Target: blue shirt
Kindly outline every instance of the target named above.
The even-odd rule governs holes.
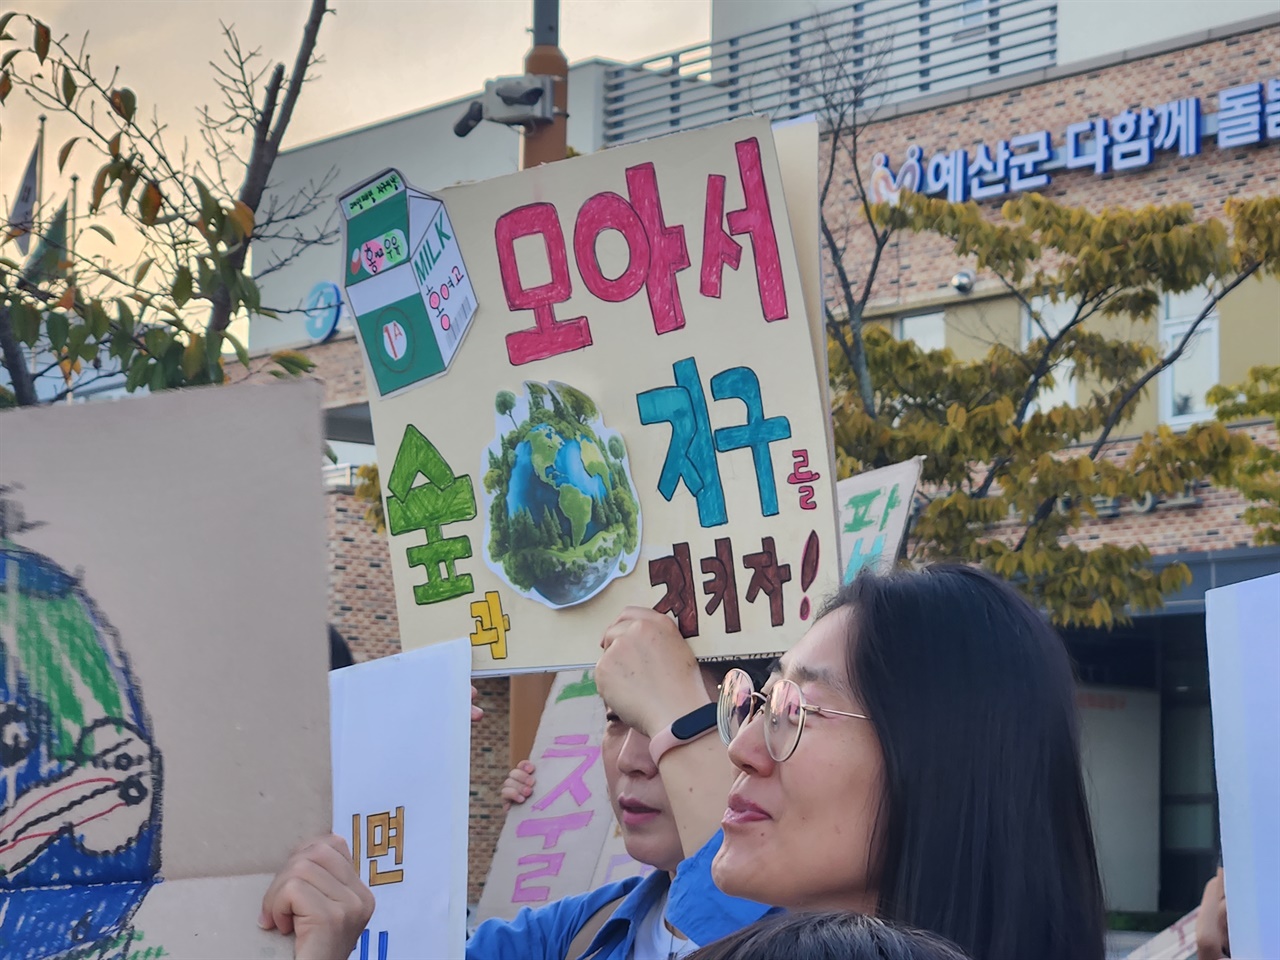
[[[719,831],[700,851],[680,864],[674,881],[660,870],[644,878],[633,877],[535,909],[524,907],[513,920],[490,919],[481,924],[467,944],[466,960],[564,960],[575,935],[601,907],[623,898],[582,956],[596,960],[625,960],[634,943],[639,923],[670,888],[665,918],[697,945],[706,945],[760,919],[770,909],[754,902],[726,896],[712,882],[710,866],[723,838]]]

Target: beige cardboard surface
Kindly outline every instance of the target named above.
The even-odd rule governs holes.
[[[320,387],[312,382],[285,385],[209,388],[146,398],[0,413],[0,495],[5,501],[0,606],[1,694],[6,734],[30,737],[31,753],[7,765],[0,786],[0,866],[18,886],[163,878],[164,898],[184,879],[269,874],[280,867],[299,840],[328,831],[330,820],[325,624],[326,578],[321,477]],[[172,956],[188,956],[184,939],[159,941],[156,928],[142,931]],[[54,912],[72,901],[63,893],[53,895]],[[236,921],[252,933],[255,910]],[[111,908],[126,920],[131,907],[123,900]],[[93,855],[77,860],[71,837]],[[0,917],[0,941],[14,933]],[[10,943],[5,955],[26,955]],[[184,930],[176,917],[165,929]]]
[[[275,931],[262,931],[255,925],[263,896],[273,877],[273,873],[247,876],[192,879],[162,883],[152,889],[135,916],[134,925],[143,935],[131,946],[140,953],[153,946],[163,946],[166,957],[182,960],[290,960],[293,956],[293,938],[284,936]]]
[[[441,193],[480,305],[445,374],[371,406],[391,530],[391,553],[403,642],[410,647],[470,633],[477,671],[504,673],[595,662],[599,635],[625,604],[678,608],[698,656],[777,651],[803,634],[809,610],[837,582],[834,509],[824,385],[817,372],[804,290],[817,276],[800,277],[773,137],[765,120],[747,120],[608,151]],[[573,493],[533,507],[551,517],[552,532],[529,511],[537,537],[560,536],[587,573],[545,575],[534,589],[504,566],[486,537],[495,499],[514,515],[523,496],[510,497],[512,467],[486,489],[490,448],[510,436],[516,458],[532,403],[524,382],[570,385],[590,397],[602,423],[586,418],[604,450],[612,433],[620,434],[639,507],[637,562],[620,542],[557,514],[585,509]],[[707,216],[709,178],[723,178],[725,213],[748,209],[739,153],[756,151],[769,214],[754,221],[776,236],[778,273],[758,284],[755,239],[748,232],[726,237],[741,245],[739,269],[717,263],[714,231],[751,220]],[[662,493],[658,490],[674,428],[651,409],[642,421],[640,394],[650,393],[664,414],[696,418],[704,401],[708,430],[699,442],[723,441],[714,461],[724,491],[723,515],[705,494],[702,514],[689,482],[704,490],[699,472],[687,471]],[[530,360],[541,344],[508,336],[534,328],[536,290],[556,285],[572,293],[552,306],[559,336],[578,337],[577,348]],[[751,450],[732,429],[747,424],[747,405],[733,393],[749,391],[759,383],[760,416],[789,433]],[[652,261],[679,256],[676,228],[681,228],[688,267],[673,273],[685,323],[674,322],[670,270],[647,269]],[[718,607],[704,585],[728,567],[735,581]],[[534,465],[547,472],[566,438],[554,437]],[[515,269],[501,275],[498,251],[511,234]],[[705,295],[704,277],[719,273],[720,296]],[[513,394],[515,410],[494,408],[500,390]],[[728,631],[729,594],[736,602],[739,631]],[[711,379],[737,368],[753,371],[722,379],[718,400]],[[565,250],[554,276],[545,250]],[[709,473],[709,460],[693,451],[697,468]],[[620,232],[609,224],[630,230],[635,257]],[[608,457],[610,490],[619,463]],[[665,603],[668,578],[680,586]],[[400,454],[398,492],[390,488]],[[776,515],[766,488],[771,480],[776,496]]]

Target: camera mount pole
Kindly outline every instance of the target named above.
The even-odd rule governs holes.
[[[533,0],[533,45],[524,60],[524,74],[556,76],[554,87],[554,114],[552,122],[527,127],[522,138],[521,169],[528,169],[542,164],[565,159],[567,151],[567,118],[568,62],[559,46],[559,0]],[[553,673],[514,676],[510,677],[509,723],[509,742],[511,765],[530,758],[534,739],[554,678]]]

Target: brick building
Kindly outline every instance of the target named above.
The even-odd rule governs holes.
[[[798,6],[746,0],[713,0],[711,45],[621,66],[594,61],[574,66],[569,140],[582,152],[762,108],[781,116],[802,114],[813,105],[773,70],[777,63],[804,62],[817,32],[848,29],[851,57],[875,36],[891,36],[895,82],[858,143],[864,177],[870,177],[874,154],[884,153],[891,174],[916,157],[921,186],[959,196],[1003,181],[1004,191],[978,200],[994,212],[1007,194],[1009,174],[947,178],[947,158],[1000,159],[1002,143],[1012,144],[1009,166],[1051,178],[1038,191],[1061,202],[1092,208],[1187,202],[1205,216],[1219,215],[1227,197],[1280,194],[1280,16],[1272,5],[1240,0],[1173,6],[1155,22],[1131,2],[1108,3],[1108,30],[1096,23],[1099,5],[1081,0],[871,0],[857,4],[822,2],[798,21]],[[1080,703],[1094,732],[1095,810],[1111,907],[1144,912],[1189,908],[1216,863],[1218,839],[1203,617],[1205,588],[1280,570],[1280,550],[1253,547],[1239,494],[1203,483],[1165,501],[1108,504],[1076,533],[1083,542],[1145,543],[1160,559],[1178,558],[1190,565],[1194,581],[1161,611],[1108,634],[1072,630],[1066,637],[1086,685]],[[869,316],[922,345],[951,347],[961,358],[982,354],[994,339],[1016,344],[1028,334],[1020,305],[937,238],[906,236],[893,240],[878,276]],[[1244,285],[1223,301],[1195,345],[1146,398],[1107,456],[1125,457],[1141,432],[1164,422],[1177,429],[1213,415],[1202,394],[1212,384],[1239,382],[1253,364],[1280,364],[1280,284],[1271,279]],[[454,102],[284,153],[277,166],[281,192],[336,167],[340,184],[370,172],[362,156],[392,157],[409,178],[427,187],[498,175],[516,167],[512,140],[456,141],[442,132],[463,108]],[[331,570],[330,617],[362,660],[400,649],[386,541],[371,530],[353,496],[351,469],[331,469],[328,502]],[[299,320],[253,320],[250,345],[257,354],[287,346],[306,348],[326,386],[329,436],[344,463],[372,461],[364,364],[338,307],[311,337]],[[508,765],[505,680],[484,680],[479,685],[489,717],[473,732],[470,897],[477,898],[502,820],[497,791]],[[302,305],[316,288],[340,279],[340,254],[330,248],[311,252],[263,281],[264,302]],[[1147,162],[1118,169],[1113,161],[1083,165],[1099,130],[1118,146],[1153,137]],[[1134,336],[1168,339],[1188,320],[1185,298],[1168,297],[1157,322]],[[1159,126],[1141,134],[1144,110],[1158,123],[1195,125],[1162,149]],[[1272,424],[1238,425],[1256,439],[1277,445]],[[733,99],[746,70],[756,70],[753,98]],[[855,241],[846,252],[846,265],[856,273],[867,251]],[[847,192],[832,203],[853,202],[853,171],[842,170]],[[1078,124],[1078,160],[1068,160],[1067,136]],[[1071,402],[1077,386],[1067,378],[1054,399]],[[1048,134],[1047,155],[1030,162],[1041,134]],[[1140,133],[1123,140],[1128,112]],[[975,274],[967,285],[951,281],[966,271]],[[735,58],[760,49],[749,66]]]

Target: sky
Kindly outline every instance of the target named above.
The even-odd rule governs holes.
[[[304,90],[285,139],[285,148],[479,91],[487,77],[519,73],[531,40],[532,0],[329,0],[334,13],[325,17],[317,48],[327,62],[317,69],[318,79]],[[264,59],[291,66],[309,6],[306,0],[31,0],[15,8],[48,23],[55,37],[67,35],[78,43],[87,31],[89,53],[102,74],[119,64],[119,83],[136,91],[140,112],[157,111],[175,144],[186,134],[196,149],[196,107],[219,99],[209,62],[220,57],[224,44],[219,22],[234,26],[245,48],[261,48]],[[632,60],[707,41],[710,28],[710,0],[560,0],[561,46],[570,62],[595,57]],[[7,210],[35,140],[38,110],[16,89],[0,109],[0,192]],[[68,186],[55,167],[58,147],[76,133],[74,122],[51,114],[46,138],[45,197],[63,193]],[[101,161],[77,147],[66,173],[79,172],[83,188]],[[30,26],[15,19],[8,30],[29,45]]]

